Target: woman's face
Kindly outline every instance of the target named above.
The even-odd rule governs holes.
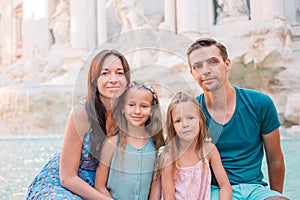
[[[106,57],[103,63],[102,70],[101,68],[99,79],[98,77],[97,84],[100,95],[100,98],[109,99],[113,100],[114,99],[119,98],[121,94],[125,91],[125,88],[127,84],[127,82],[123,66],[121,60],[117,57],[113,55],[109,55],[111,56]]]

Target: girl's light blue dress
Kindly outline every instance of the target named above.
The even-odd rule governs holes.
[[[81,198],[70,191],[61,186],[60,182],[59,173],[60,153],[57,153],[52,156],[32,182],[29,187],[25,199],[74,199],[79,200]],[[93,187],[94,185],[95,174],[97,166],[98,160],[93,160],[89,153],[90,145],[89,140],[90,132],[85,135],[83,142],[80,165],[78,171],[78,176],[89,184]]]
[[[122,162],[120,162],[120,158],[122,158],[118,152],[118,146],[116,145],[110,168],[108,181],[107,186],[108,189],[115,200],[147,200],[152,180],[153,173],[155,161],[155,146],[151,138],[149,138],[146,144],[142,148],[138,149],[129,144],[127,144],[125,153]],[[118,134],[116,139],[118,142]]]

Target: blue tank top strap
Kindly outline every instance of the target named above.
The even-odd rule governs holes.
[[[118,144],[119,141],[119,133],[116,134],[116,144]],[[117,146],[117,145],[116,146]]]

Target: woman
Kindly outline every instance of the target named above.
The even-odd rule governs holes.
[[[95,173],[101,151],[102,144],[113,123],[112,109],[116,104],[130,81],[130,69],[127,61],[121,53],[115,50],[103,50],[96,55],[93,59],[90,66],[88,76],[88,92],[84,103],[74,106],[69,116],[67,124],[63,143],[61,153],[56,154],[52,157],[35,178],[29,187],[26,199],[38,199],[42,198],[53,199],[63,198],[76,199],[109,199],[93,188],[94,184]]]

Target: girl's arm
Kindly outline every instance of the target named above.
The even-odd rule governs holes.
[[[232,198],[232,189],[228,178],[225,170],[222,163],[219,152],[218,151],[214,144],[210,143],[208,143],[210,151],[207,156],[212,169],[220,188],[219,199],[222,200],[231,200]]]
[[[116,143],[116,136],[113,136],[109,138],[103,143],[100,160],[97,167],[95,179],[95,188],[102,193],[107,196],[111,198],[111,196],[109,192],[106,187],[107,182],[109,173],[110,166],[114,151]]]
[[[85,107],[82,105],[76,105],[70,113],[66,127],[62,148],[60,162],[60,168],[59,170],[61,185],[84,199],[106,199],[106,197],[78,176],[78,170],[80,163],[82,147],[83,138],[85,134],[89,131],[90,125],[87,113]]]
[[[163,196],[164,200],[175,200],[175,184],[174,175],[172,172],[172,164],[169,164],[169,165],[161,169],[161,183]]]
[[[160,178],[161,177],[157,178],[154,180],[153,180],[151,185],[149,197],[148,199],[151,200],[160,200],[161,198],[161,182]]]

